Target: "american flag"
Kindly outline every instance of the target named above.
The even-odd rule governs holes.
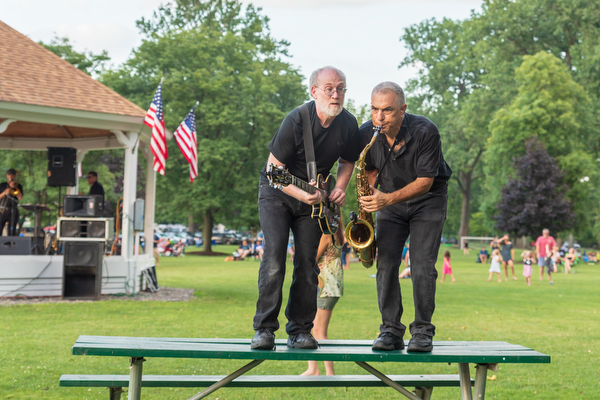
[[[198,103],[196,103],[187,116],[174,133],[175,139],[181,151],[189,164],[189,169],[190,183],[198,176],[197,167],[197,146],[196,123],[196,119],[194,111]]]
[[[161,82],[157,89],[149,109],[145,118],[144,123],[152,129],[151,145],[151,149],[154,156],[154,162],[153,166],[154,170],[165,176],[165,171],[166,161],[168,157],[165,128],[164,123],[164,117],[162,99]]]

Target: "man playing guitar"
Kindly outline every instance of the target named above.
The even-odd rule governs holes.
[[[16,226],[19,218],[19,214],[17,206],[18,201],[23,199],[23,190],[22,185],[17,182],[16,177],[17,174],[15,170],[11,168],[6,173],[7,181],[0,184],[0,234],[1,236],[5,226],[8,222],[8,236],[18,236]]]
[[[259,188],[259,214],[264,237],[264,251],[259,272],[258,287],[259,293],[253,327],[256,332],[251,344],[252,349],[272,350],[275,346],[274,333],[279,327],[278,317],[282,301],[282,290],[285,274],[286,252],[290,228],[294,236],[295,251],[293,280],[285,313],[288,320],[286,327],[289,348],[314,349],[319,345],[310,333],[317,308],[316,301],[319,269],[316,261],[316,257],[321,231],[318,221],[312,217],[313,205],[324,202],[324,194],[320,189],[311,193],[293,184],[271,186],[266,173],[272,168],[284,168],[300,180],[308,182],[307,165],[303,135],[301,111],[297,108],[288,114],[269,145],[270,153],[261,177]],[[342,207],[346,199],[345,192],[360,152],[360,141],[356,119],[343,106],[346,84],[345,74],[333,67],[324,67],[312,73],[309,81],[311,96],[315,99],[307,105],[311,125],[317,173],[325,177],[338,160],[337,183],[328,194],[328,200]]]

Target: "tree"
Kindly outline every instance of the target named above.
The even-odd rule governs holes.
[[[147,108],[160,79],[164,76],[163,93],[166,126],[172,130],[176,128],[197,100],[198,165],[199,175],[192,185],[188,178],[188,165],[174,142],[170,140],[166,176],[157,178],[157,220],[184,221],[203,219],[204,251],[211,252],[210,238],[214,221],[226,223],[233,227],[258,227],[258,215],[256,203],[259,172],[267,159],[268,151],[267,145],[286,114],[307,98],[299,73],[281,58],[287,55],[287,42],[274,40],[269,34],[267,18],[259,14],[260,10],[250,5],[243,11],[238,0],[179,0],[174,3],[159,8],[151,19],[138,21],[138,27],[145,37],[142,44],[120,69],[103,74],[102,81],[143,108]]]
[[[563,181],[563,177],[555,159],[550,156],[542,144],[535,137],[527,141],[525,154],[514,161],[514,167],[517,172],[515,178],[509,180],[505,187],[501,191],[502,200],[497,206],[498,213],[495,217],[497,221],[496,227],[503,231],[509,232],[517,236],[534,236],[546,228],[554,232],[560,232],[571,228],[574,223],[572,204],[564,198],[567,188]]]
[[[103,71],[110,58],[106,50],[103,51],[99,54],[94,54],[91,52],[78,52],[74,50],[71,43],[67,37],[60,38],[56,36],[49,43],[39,42],[38,43],[43,46],[88,75],[97,76]]]
[[[518,85],[518,94],[510,104],[497,111],[490,125],[492,133],[485,156],[490,199],[500,199],[500,189],[516,172],[511,166],[513,158],[522,156],[526,150],[524,143],[534,137],[544,144],[549,154],[557,160],[557,164],[565,177],[565,182],[569,189],[566,195],[575,206],[577,217],[577,224],[589,225],[589,209],[594,206],[593,197],[587,196],[590,192],[581,186],[589,186],[579,180],[588,175],[593,181],[598,182],[597,166],[595,166],[592,156],[586,148],[589,144],[597,141],[594,130],[590,128],[590,100],[584,89],[573,80],[566,67],[559,59],[546,52],[541,52],[533,56],[524,56],[522,65],[517,69],[515,79]]]
[[[482,101],[486,95],[480,82],[482,69],[481,59],[473,46],[472,29],[468,22],[454,21],[447,19],[440,21],[432,19],[407,28],[402,38],[410,52],[399,66],[420,65],[419,78],[409,83],[408,90],[411,95],[408,101],[410,111],[425,114],[439,126],[444,148],[444,156],[454,171],[452,181],[456,183],[462,199],[460,206],[460,223],[457,236],[468,236],[473,185],[476,180],[482,177],[481,158],[488,136],[486,115],[494,102]],[[453,201],[449,205],[449,212],[453,221],[456,205]]]

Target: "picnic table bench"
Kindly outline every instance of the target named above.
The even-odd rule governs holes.
[[[201,399],[222,387],[361,387],[387,386],[392,387],[406,397],[413,400],[430,399],[433,387],[454,386],[460,387],[462,400],[472,400],[471,389],[474,385],[475,399],[484,400],[487,374],[488,369],[497,370],[497,363],[549,363],[551,357],[525,347],[504,342],[485,342],[435,341],[433,351],[428,353],[409,353],[405,350],[388,352],[372,351],[370,340],[321,340],[319,350],[301,350],[287,348],[285,340],[276,340],[276,350],[250,350],[250,339],[204,339],[80,336],[72,348],[72,354],[79,355],[128,357],[130,361],[130,375],[61,375],[59,386],[72,387],[109,387],[111,400],[118,400],[123,387],[129,387],[129,400],[140,400],[142,387],[207,387],[203,391],[193,396],[189,400]],[[213,375],[143,375],[143,362],[150,357],[171,358],[238,359],[252,361],[227,376]],[[337,361],[354,362],[371,375],[302,376],[292,375],[242,375],[266,360],[295,361]],[[386,375],[371,366],[371,362],[458,363],[459,375]],[[470,376],[469,364],[476,364],[476,375],[473,381]],[[416,387],[413,393],[403,386]]]

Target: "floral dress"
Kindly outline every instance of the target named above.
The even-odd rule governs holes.
[[[318,261],[318,265],[320,269],[320,273],[318,277],[319,285],[317,297],[341,297],[343,294],[343,270],[341,262],[341,248],[334,245],[330,244],[326,249],[322,256]]]

